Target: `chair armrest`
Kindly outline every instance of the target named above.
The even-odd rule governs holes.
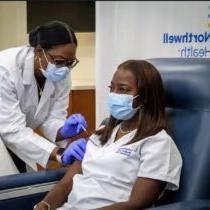
[[[66,171],[65,167],[57,170],[50,170],[35,172],[25,173],[14,175],[4,176],[0,177],[0,209],[4,209],[23,210],[33,209],[33,206],[41,200],[46,194],[64,175]]]
[[[43,171],[35,172],[24,173],[11,175],[5,176],[0,177],[0,191],[3,190],[8,189],[21,187],[30,185],[39,184],[43,183],[48,182],[56,181],[61,179],[65,173],[66,169],[64,168],[56,170],[47,170]]]
[[[178,202],[170,204],[164,205],[157,207],[149,208],[146,210],[209,210],[210,208],[210,200],[185,200],[187,201]]]

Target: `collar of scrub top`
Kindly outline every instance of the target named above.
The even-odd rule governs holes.
[[[130,143],[128,142],[132,140],[131,139],[135,136],[137,129],[135,129],[128,133],[124,135],[119,139],[116,142],[115,140],[117,133],[121,124],[121,123],[119,124],[114,128],[110,138],[106,144],[104,146],[125,144]]]

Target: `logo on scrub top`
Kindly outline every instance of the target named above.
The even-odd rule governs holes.
[[[174,46],[178,46],[178,47],[177,51],[181,58],[182,57],[187,57],[185,58],[192,57],[201,57],[199,58],[209,57],[210,49],[210,44],[209,46],[210,40],[210,31],[209,33],[210,27],[210,4],[208,7],[208,12],[206,16],[207,20],[206,21],[207,30],[202,32],[196,32],[186,31],[180,34],[176,33],[172,33],[164,32],[162,35],[162,43],[167,46],[171,45],[174,49]]]
[[[133,150],[134,152],[138,150],[137,149],[136,147],[129,148],[123,147],[125,148],[121,147],[117,149],[119,150],[116,151],[116,153],[124,154],[122,155],[130,156],[132,152]]]

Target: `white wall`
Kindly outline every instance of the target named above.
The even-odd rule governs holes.
[[[0,50],[15,46],[22,45],[27,43],[27,39],[26,26],[27,28],[26,21],[26,2],[16,1],[1,1],[0,4]]]
[[[109,115],[106,103],[109,89],[107,87],[111,80],[113,74],[119,64],[128,59],[142,59],[158,57],[210,57],[210,1],[151,1],[97,1],[96,4],[96,114],[97,126],[106,117]],[[171,36],[182,36],[187,33],[185,32],[194,34],[191,43],[189,38],[188,42],[172,43],[163,43],[163,37],[164,33],[168,33]],[[194,35],[199,36],[201,41],[206,33],[209,35],[208,41],[196,42]],[[193,52],[191,56],[190,52]]]
[[[95,86],[95,33],[86,33],[82,32],[80,33],[76,33],[77,38],[78,40],[77,57],[79,60],[79,62],[72,72],[72,83],[75,87],[80,86]]]
[[[24,45],[28,43],[27,26],[26,6],[26,2],[22,1],[0,1],[0,50],[21,45]],[[75,33],[78,39],[78,43],[77,56],[80,61],[78,65],[74,69],[72,72],[72,84],[76,89],[78,85],[79,86],[91,86],[91,87],[95,85],[95,33]]]

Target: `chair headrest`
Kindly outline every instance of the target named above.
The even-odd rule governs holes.
[[[210,111],[210,59],[206,58],[153,58],[151,59],[147,59],[147,61],[154,65],[159,71],[162,77],[166,93],[167,106],[170,107],[193,109],[201,110],[206,111]]]

